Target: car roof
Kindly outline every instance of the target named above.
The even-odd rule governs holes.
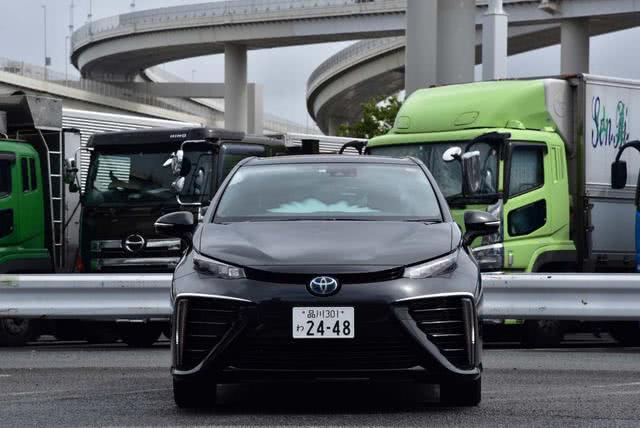
[[[366,155],[362,156],[344,155],[293,155],[291,156],[261,157],[253,158],[246,162],[245,166],[260,165],[298,164],[327,163],[347,163],[370,164],[412,165],[416,165],[415,161],[408,158],[394,158],[390,157]]]

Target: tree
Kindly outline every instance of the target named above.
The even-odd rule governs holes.
[[[352,124],[347,123],[340,125],[338,133],[340,136],[369,139],[386,133],[392,128],[397,114],[402,104],[402,103],[396,95],[388,97],[374,97],[369,101],[361,105],[362,109],[362,117],[359,121]]]

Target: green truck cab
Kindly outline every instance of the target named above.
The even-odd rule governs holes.
[[[25,141],[5,140],[0,140],[0,265],[4,273],[19,272],[50,272],[52,268],[50,255],[46,246],[44,208],[45,202],[39,155],[35,149]]]
[[[460,226],[465,210],[484,209],[502,219],[499,234],[476,240],[473,253],[484,272],[631,272],[634,268],[634,210],[633,199],[640,158],[628,156],[632,165],[625,191],[611,189],[610,168],[619,147],[640,131],[632,128],[633,103],[640,101],[640,82],[586,75],[561,78],[481,82],[430,88],[417,91],[406,99],[389,134],[369,140],[367,154],[389,156],[414,156],[426,164],[440,185]],[[554,337],[550,341],[558,341],[567,326],[540,322],[534,335]]]

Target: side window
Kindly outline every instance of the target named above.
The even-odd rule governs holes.
[[[0,198],[3,198],[11,194],[11,188],[12,184],[11,179],[11,163],[7,160],[0,160]]]
[[[525,206],[511,211],[508,215],[509,235],[513,237],[527,235],[539,229],[545,225],[547,217],[546,212],[546,200],[541,200]]]
[[[26,158],[21,158],[21,170],[22,184],[22,188],[23,192],[25,192],[29,191],[29,177],[28,166],[28,162]]]
[[[37,189],[37,179],[35,163],[35,159],[33,158],[29,158],[30,179],[30,187],[32,191]]]
[[[545,146],[529,146],[523,145],[514,147],[511,154],[511,163],[509,181],[509,195],[513,196],[527,192],[542,186],[544,183],[544,162]]]

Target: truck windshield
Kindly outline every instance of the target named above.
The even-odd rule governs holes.
[[[411,156],[420,159],[428,167],[446,198],[462,195],[462,172],[459,162],[444,162],[442,156],[447,149],[454,146],[460,147],[465,151],[468,146],[468,142],[440,142],[436,143],[421,143],[372,147],[368,150],[373,155],[396,157],[404,157]],[[477,196],[496,194],[498,187],[497,179],[498,161],[498,153],[494,147],[484,142],[477,142],[469,150],[480,152],[480,160],[482,179],[481,187]]]
[[[170,167],[162,167],[165,162],[176,148],[172,150],[168,148],[156,151],[127,151],[115,149],[95,152],[92,157],[87,180],[85,201],[85,205],[111,205],[143,203],[176,203],[176,194],[170,187],[175,178]],[[200,152],[187,152],[184,163],[188,165],[189,173],[186,178],[186,185],[181,195],[197,198],[210,192],[210,181],[213,164],[211,154]]]
[[[226,188],[216,211],[214,222],[305,220],[343,220],[441,221],[442,217],[437,197],[425,173],[417,166],[404,164],[327,163],[307,163],[246,166],[237,171]]]

